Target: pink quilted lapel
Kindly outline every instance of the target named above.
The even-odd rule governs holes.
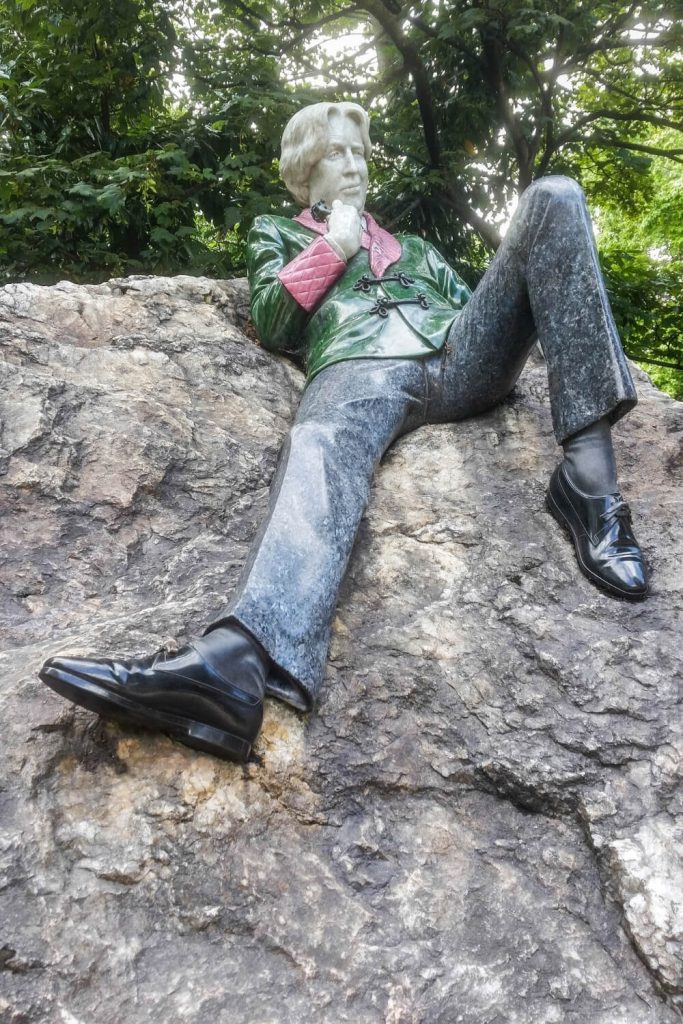
[[[402,251],[400,242],[386,230],[380,227],[371,215],[365,211],[365,215],[368,230],[363,232],[361,243],[362,247],[369,250],[370,269],[375,277],[382,277],[389,266],[400,259]],[[327,222],[318,222],[313,218],[309,209],[305,209],[293,219],[321,235],[327,234]]]
[[[378,225],[370,213],[365,213],[369,231],[369,257],[370,267],[375,277],[382,277],[389,266],[400,259],[402,251],[401,243],[390,233]]]

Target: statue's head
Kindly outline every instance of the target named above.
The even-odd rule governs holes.
[[[358,105],[350,102],[326,103],[307,105],[291,118],[284,129],[281,146],[280,173],[287,188],[302,206],[310,206],[323,199],[329,206],[335,198],[353,206],[361,212],[364,206],[368,179],[367,161],[371,151],[368,114]]]

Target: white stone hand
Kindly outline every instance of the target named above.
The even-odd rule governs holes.
[[[341,250],[348,261],[361,247],[362,227],[360,215],[356,208],[343,202],[336,198],[332,203],[332,212],[328,220],[328,230],[327,239]]]

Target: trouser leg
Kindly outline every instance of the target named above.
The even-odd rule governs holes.
[[[611,312],[598,261],[589,216],[581,188],[569,178],[552,176],[538,180],[524,192],[501,246],[469,302],[454,323],[438,372],[430,376],[430,420],[449,420],[471,415],[495,405],[510,391],[520,373],[537,334],[547,362],[552,418],[558,443],[605,416],[612,423],[636,404],[637,397]]]
[[[354,359],[325,368],[306,389],[293,426],[284,444],[271,488],[268,515],[252,546],[236,591],[228,605],[208,629],[233,621],[247,630],[264,648],[275,666],[266,691],[304,709],[312,706],[322,681],[329,642],[329,631],[339,588],[368,497],[373,472],[385,450],[400,433],[424,420],[424,368],[419,361]]]

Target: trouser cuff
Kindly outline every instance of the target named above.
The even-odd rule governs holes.
[[[314,690],[309,690],[304,683],[289,672],[285,666],[280,665],[274,660],[272,651],[273,645],[255,629],[235,614],[229,614],[211,622],[204,631],[204,635],[220,627],[235,626],[244,631],[262,647],[269,659],[270,665],[266,683],[266,695],[281,700],[301,712],[307,712],[311,710],[314,702]]]

